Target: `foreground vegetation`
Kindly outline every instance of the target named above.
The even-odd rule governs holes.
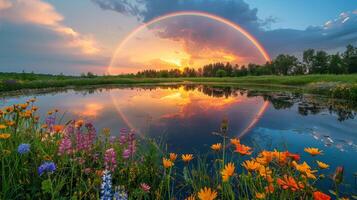
[[[132,131],[122,129],[118,135],[107,128],[97,133],[93,125],[82,120],[73,120],[61,124],[61,116],[58,110],[49,111],[43,123],[36,113],[38,109],[34,104],[36,100],[31,98],[28,102],[3,108],[0,112],[1,185],[0,198],[5,199],[181,199],[198,199],[202,200],[225,199],[305,199],[324,200],[332,198],[315,187],[317,183],[327,177],[322,173],[329,165],[319,161],[309,164],[300,160],[300,155],[288,151],[266,150],[257,152],[252,148],[243,144],[236,138],[227,138],[228,122],[223,120],[219,134],[221,140],[211,146],[212,152],[206,156],[195,155],[191,154],[179,155],[163,151],[155,142],[141,138]],[[339,187],[343,180],[344,167],[338,167],[331,178],[334,183],[330,193],[337,198],[346,198],[345,194],[340,194]],[[304,152],[323,160],[322,150],[314,148],[305,148]]]

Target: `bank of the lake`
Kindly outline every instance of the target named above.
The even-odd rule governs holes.
[[[197,77],[163,78],[146,78],[111,76],[97,76],[90,78],[86,77],[66,76],[42,75],[36,74],[0,73],[0,91],[12,91],[28,89],[59,88],[59,87],[80,86],[109,85],[112,84],[126,85],[159,84],[173,84],[177,83],[194,84],[208,84],[217,86],[224,85],[224,86],[231,85],[245,88],[246,87],[258,89],[285,90],[307,93],[322,94],[330,97],[351,100],[357,100],[357,74],[341,75],[310,75],[288,76],[256,76],[234,77]]]

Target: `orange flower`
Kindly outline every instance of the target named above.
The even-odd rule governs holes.
[[[1,134],[0,135],[0,139],[6,139],[10,138],[11,135],[7,133],[3,133]]]
[[[164,158],[162,159],[164,168],[169,168],[173,166],[173,162],[171,160]]]
[[[58,133],[62,131],[63,131],[64,127],[64,125],[53,125],[53,128],[54,132]]]
[[[230,142],[231,144],[236,146],[240,144],[240,140],[236,138],[232,138],[231,140],[230,138]]]
[[[174,162],[177,158],[177,154],[174,153],[170,153],[169,156],[171,161]]]
[[[274,186],[271,182],[269,185],[265,187],[266,194],[267,193],[273,193],[274,191]]]
[[[0,131],[2,129],[6,129],[8,127],[6,125],[0,124]]]
[[[272,170],[268,167],[264,167],[266,166],[261,165],[258,169],[260,176],[267,178],[268,176],[270,177],[272,173]]]
[[[276,151],[272,152],[273,158],[281,165],[282,165],[286,164],[288,160],[287,159],[288,152],[279,152],[275,150]]]
[[[255,160],[262,165],[268,165],[272,160],[272,153],[268,151],[262,151],[259,155]]]
[[[235,167],[234,163],[230,163],[232,162],[228,163],[227,166],[226,164],[223,170],[221,171],[222,179],[224,182],[228,181],[228,179],[232,176],[233,176],[235,168]]]
[[[204,187],[204,188],[200,190],[198,194],[198,198],[201,200],[214,200],[217,196],[217,192],[213,190],[211,190],[211,188]]]
[[[318,165],[319,168],[321,169],[325,169],[329,168],[329,165],[325,163],[320,161],[316,161]]]
[[[81,120],[77,120],[75,123],[75,127],[77,128],[81,128],[79,127],[83,126],[84,122],[84,120],[80,119]]]
[[[24,103],[26,104],[21,104],[17,105],[22,109],[25,110],[27,108],[28,104]]]
[[[191,161],[193,159],[193,155],[191,154],[184,154],[181,156],[183,161],[187,163]]]
[[[191,195],[184,199],[187,200],[195,200],[196,199],[194,195],[193,194]]]
[[[31,108],[33,111],[37,111],[38,109],[38,107],[34,106]]]
[[[10,113],[11,112],[15,109],[14,108],[13,106],[9,106],[5,108],[6,112]]]
[[[291,191],[295,191],[299,189],[299,185],[297,183],[294,178],[286,175],[285,174],[283,179],[279,178],[277,180],[277,184],[285,190],[290,189]]]
[[[15,124],[15,122],[13,121],[7,121],[6,124],[8,126],[14,126]]]
[[[319,148],[306,148],[303,150],[313,156],[320,155],[321,155],[323,151],[318,149]]]
[[[249,161],[251,160],[249,160],[245,161],[242,165],[245,169],[246,167],[246,170],[251,171],[249,172],[255,171],[259,169],[261,165],[257,162],[256,162],[253,160]]]
[[[316,170],[311,170],[311,167],[305,162],[302,164],[297,164],[294,160],[292,163],[299,172],[304,173],[307,177],[312,179],[316,179],[316,176],[313,174],[317,172]]]
[[[331,198],[331,197],[319,191],[315,191],[313,194],[313,196],[314,200],[330,200]]]
[[[299,161],[300,159],[300,155],[299,154],[295,154],[288,152],[287,153],[287,157],[291,158],[292,160]]]
[[[222,149],[222,144],[220,143],[216,143],[218,144],[212,144],[211,147],[212,150],[218,151]]]
[[[265,199],[266,195],[263,193],[259,193],[258,191],[255,195],[256,198],[259,199]]]
[[[236,145],[236,149],[235,152],[237,152],[242,155],[251,155],[252,151],[251,153],[251,147],[241,144],[237,144],[239,145]]]

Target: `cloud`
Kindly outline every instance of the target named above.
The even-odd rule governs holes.
[[[356,20],[357,10],[342,13],[338,18],[330,21],[323,25],[314,27],[308,27],[304,30],[284,29],[267,30],[271,24],[276,22],[276,18],[272,17],[265,19],[258,19],[257,14],[258,10],[250,7],[244,0],[188,0],[139,0],[131,1],[119,0],[91,0],[102,8],[116,11],[121,13],[135,16],[141,21],[146,22],[156,17],[173,12],[191,10],[208,12],[220,16],[238,24],[249,31],[265,46],[271,56],[273,57],[280,53],[293,53],[300,52],[307,48],[318,48],[328,50],[333,50],[345,46],[349,43],[354,43],[356,40],[357,30],[357,25]],[[184,39],[193,49],[197,50],[208,45],[213,46],[220,44],[224,46],[221,42],[223,36],[226,40],[235,42],[234,38],[230,37],[216,29],[212,29],[207,33],[201,23],[197,26],[198,22],[192,23],[188,19],[186,22],[174,25],[170,24],[161,24],[164,31],[160,35],[161,37],[170,38],[174,40]],[[229,51],[237,52],[240,46],[234,45],[233,49],[227,43]],[[187,37],[189,32],[197,34],[201,37]],[[142,7],[137,7],[140,3]]]
[[[7,55],[5,59],[1,59],[0,64],[1,68],[6,69],[10,71],[16,68],[20,68],[24,69],[29,68],[37,70],[40,72],[71,72],[88,71],[78,66],[88,65],[88,69],[94,65],[103,66],[104,60],[100,54],[100,49],[95,39],[90,35],[84,35],[63,24],[63,16],[57,12],[51,4],[38,0],[15,0],[10,2],[6,0],[0,0],[0,36],[0,49],[1,55]],[[93,60],[93,55],[99,56]]]

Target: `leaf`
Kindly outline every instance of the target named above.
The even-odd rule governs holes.
[[[52,183],[50,179],[49,179],[42,181],[41,185],[41,189],[46,193],[47,191],[47,193],[51,193]]]
[[[357,199],[357,195],[353,195],[351,196],[353,199]]]
[[[332,190],[329,190],[330,193],[336,196],[336,192]]]

